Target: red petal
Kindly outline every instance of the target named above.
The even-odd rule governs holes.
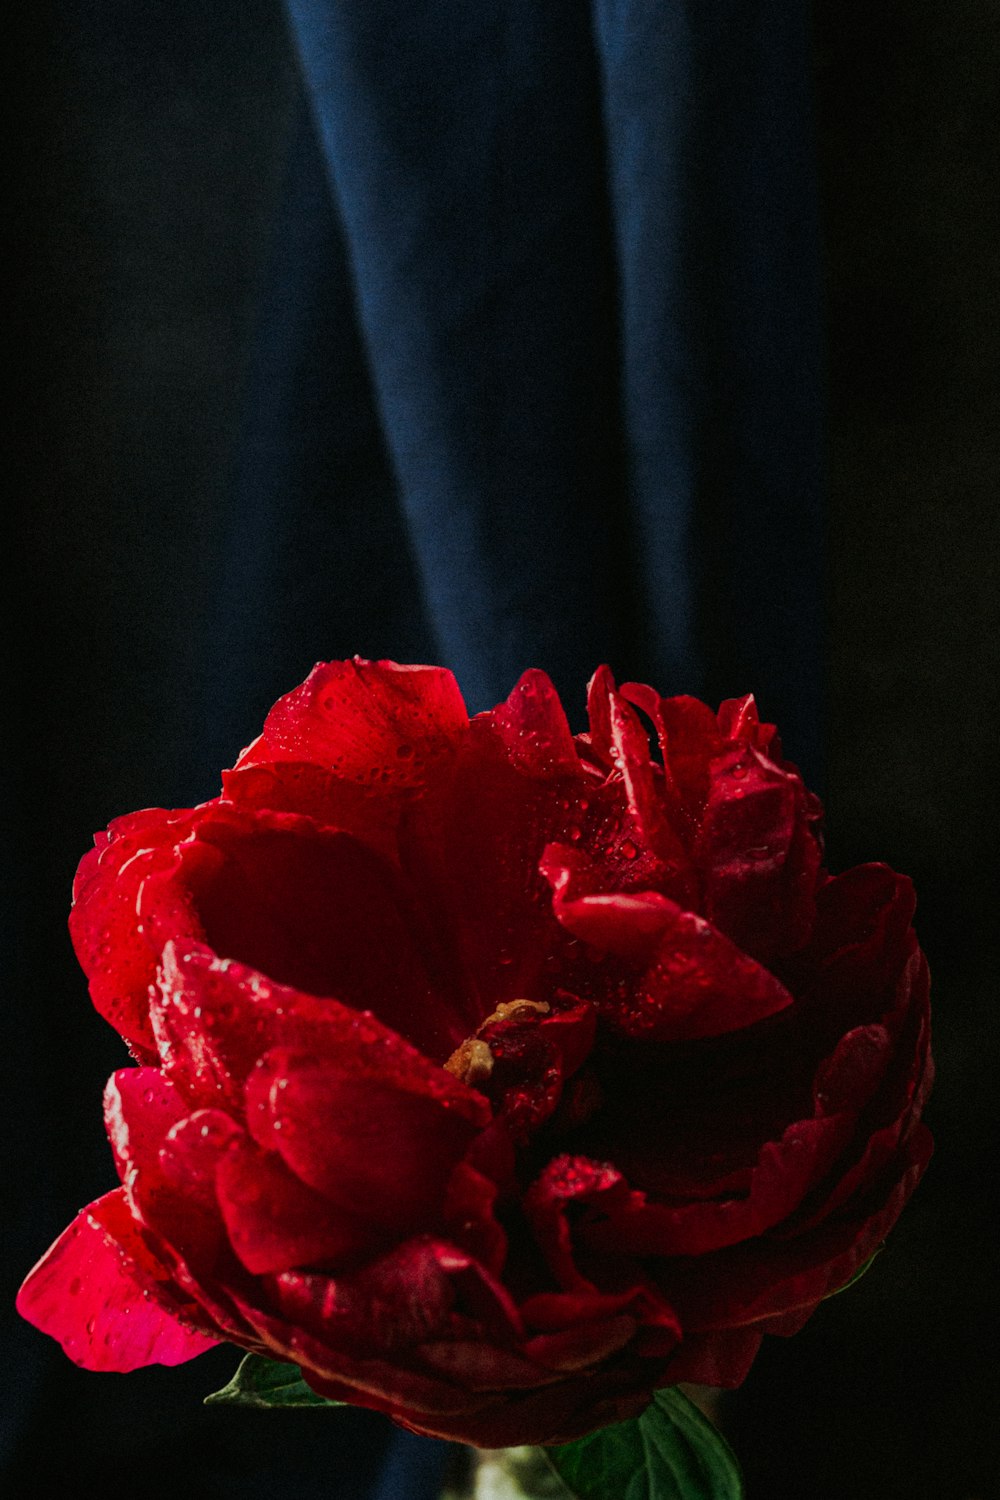
[[[560,1286],[574,1292],[593,1293],[597,1288],[577,1265],[573,1229],[567,1217],[567,1208],[572,1205],[577,1216],[574,1223],[579,1225],[582,1210],[588,1211],[591,1217],[601,1218],[611,1206],[627,1195],[628,1188],[621,1175],[612,1164],[596,1162],[585,1157],[564,1155],[550,1162],[528,1190],[524,1202],[525,1211],[539,1245]]]
[[[797,1234],[826,1218],[853,1197],[864,1193],[884,1172],[917,1125],[933,1081],[934,1068],[930,1052],[930,1025],[927,963],[922,952],[914,953],[901,982],[907,1007],[912,1007],[911,1025],[896,1039],[890,1080],[882,1092],[877,1111],[866,1116],[867,1130],[860,1150],[853,1162],[810,1200],[806,1217],[798,1216],[792,1227]],[[876,1032],[883,1028],[865,1027],[861,1032]]]
[[[916,945],[911,925],[915,904],[912,882],[881,863],[859,866],[825,882],[818,891],[815,929],[807,947],[795,957],[789,970],[798,991],[812,1008],[842,1028],[880,1018],[891,997],[900,972]]]
[[[344,1214],[292,1174],[276,1155],[260,1150],[253,1142],[243,1137],[232,1143],[218,1164],[216,1189],[232,1248],[248,1270],[255,1274],[287,1270],[296,1266],[336,1265],[378,1244],[375,1231]]]
[[[276,982],[314,995],[334,996],[359,1010],[370,1008],[428,1052],[444,1060],[466,1034],[463,1021],[438,999],[421,960],[422,941],[415,929],[416,918],[399,877],[386,861],[345,833],[322,829],[310,820],[288,814],[248,813],[221,807],[199,823],[195,838],[182,847],[180,871],[145,883],[142,900],[165,905],[172,891],[175,903],[192,902],[206,942],[219,956],[246,964]],[[160,927],[160,946],[183,929],[175,912]]]
[[[587,684],[587,707],[589,726],[589,735],[584,737],[593,757],[606,768],[610,766],[613,752],[611,717],[611,702],[615,687],[614,678],[608,665],[600,665]]]
[[[750,1326],[738,1328],[713,1330],[709,1333],[687,1333],[671,1360],[659,1385],[673,1385],[683,1382],[708,1385],[714,1388],[731,1389],[738,1387],[746,1377],[763,1341],[763,1334],[759,1327]]]
[[[341,1348],[334,1349],[307,1332],[236,1298],[243,1315],[275,1357],[299,1364],[305,1379],[316,1390],[357,1405],[385,1411],[396,1417],[447,1421],[453,1413],[469,1414],[488,1405],[488,1398],[426,1372],[422,1373],[390,1359],[355,1356]]]
[[[325,767],[311,763],[282,760],[258,765],[248,765],[223,772],[223,795],[239,807],[261,811],[287,812],[309,817],[322,826],[346,832],[390,858],[395,853],[395,830],[406,789],[344,780]]]
[[[193,1139],[189,1106],[183,1096],[157,1069],[122,1069],[110,1079],[105,1092],[105,1123],[128,1199],[136,1217],[195,1269],[212,1269],[223,1237],[214,1191],[198,1190],[180,1170],[180,1154],[186,1146],[190,1158]],[[205,1119],[209,1112],[201,1111],[196,1145],[212,1160],[212,1169],[230,1135],[238,1129],[224,1114],[221,1119],[228,1127],[219,1141],[220,1121]],[[189,1132],[185,1142],[184,1126]]]
[[[551,681],[545,673],[536,669],[529,669],[522,676],[504,703],[478,718],[490,722],[498,734],[513,765],[525,775],[543,778],[568,775],[580,777],[582,769],[571,732],[561,702]]]
[[[499,1192],[495,1182],[462,1160],[455,1168],[449,1180],[442,1216],[451,1236],[496,1275],[501,1274],[507,1252],[507,1236],[496,1217],[495,1210]]]
[[[433,1372],[471,1391],[522,1390],[553,1384],[560,1378],[557,1371],[533,1363],[515,1351],[494,1346],[480,1340],[468,1341],[455,1340],[431,1341],[421,1346],[419,1352],[421,1364]]]
[[[680,862],[686,862],[686,853],[678,834],[673,830],[664,815],[655,784],[648,737],[636,714],[618,694],[613,693],[610,707],[612,760],[621,773],[633,827],[640,840],[649,846],[659,860],[669,864],[672,870]]]
[[[648,715],[656,728],[663,759],[668,809],[689,838],[696,829],[702,816],[709,789],[709,762],[725,748],[716,717],[704,702],[689,696],[662,697],[651,688],[641,684],[627,683],[622,686],[621,695]]]
[[[815,1307],[827,1294],[843,1285],[881,1243],[897,1219],[926,1167],[932,1148],[929,1132],[921,1125],[881,1182],[874,1186],[866,1202],[859,1202],[852,1217],[839,1216],[794,1239],[759,1238],[709,1255],[666,1263],[663,1279],[687,1329],[705,1329],[755,1323],[778,1314]]]
[[[140,932],[136,911],[138,891],[149,872],[174,859],[173,846],[187,835],[194,813],[188,809],[174,811],[150,809],[113,821],[106,833],[95,836],[95,848],[82,859],[74,884],[74,903],[68,923],[76,954],[90,982],[90,992],[96,1009],[120,1032],[142,1061],[155,1060],[155,1046],[149,1021],[147,992],[155,973],[156,956]]]
[[[602,1013],[614,1027],[627,1035],[651,1041],[675,1041],[716,1036],[749,1026],[790,1006],[793,998],[776,977],[744,953],[707,922],[664,898],[664,926],[657,955],[643,977],[620,997],[597,1002]]]
[[[106,1086],[104,1097],[105,1126],[113,1149],[120,1178],[133,1205],[137,1203],[136,1188],[147,1194],[161,1185],[159,1150],[170,1129],[190,1112],[186,1101],[158,1069],[150,1068],[121,1069],[113,1075]]]
[[[472,1140],[475,1128],[466,1114],[476,1100],[483,1124],[488,1123],[486,1100],[467,1089],[468,1101],[451,1088],[451,1075],[437,1069],[447,1082],[432,1090],[431,1075],[409,1089],[405,1080],[380,1075],[348,1056],[322,1064],[311,1055],[276,1049],[263,1058],[246,1086],[248,1115],[255,1138],[279,1153],[295,1175],[344,1211],[383,1229],[400,1233],[432,1225],[440,1213],[448,1176]],[[448,1104],[456,1099],[463,1112]]]
[[[638,1325],[633,1317],[623,1315],[591,1322],[556,1333],[540,1335],[527,1341],[523,1348],[528,1358],[553,1370],[573,1371],[595,1366],[625,1347],[635,1335]]]
[[[314,1273],[286,1272],[274,1278],[278,1307],[294,1326],[303,1328],[333,1347],[344,1347],[366,1355],[405,1349],[446,1329],[457,1298],[451,1274],[456,1260],[454,1248],[431,1239],[410,1240],[358,1271],[332,1277]]]
[[[781,769],[753,750],[741,747],[712,763],[712,781],[695,855],[704,874],[706,913],[710,920],[746,951],[765,962],[801,948],[809,938],[815,913],[815,891],[821,852],[810,827],[810,814],[800,777]]]
[[[126,1372],[152,1364],[177,1365],[216,1345],[218,1338],[181,1323],[150,1292],[167,1274],[138,1234],[118,1188],[83,1210],[27,1276],[16,1301],[20,1314],[59,1341],[70,1359],[87,1369]]]
[[[449,757],[469,722],[455,678],[445,669],[357,659],[317,665],[303,684],[280,700],[268,714],[262,735],[240,755],[236,769],[280,760],[307,761],[326,767],[347,780],[383,785],[418,786]]]
[[[663,932],[670,923],[674,904],[662,895],[654,891],[612,892],[601,891],[602,871],[586,853],[570,846],[554,843],[546,846],[538,868],[553,887],[553,908],[558,921],[575,936],[603,951],[639,963],[650,959]]]
[[[400,1086],[423,1093],[464,1114],[472,1123],[488,1122],[489,1110],[481,1095],[461,1083],[369,1013],[281,986],[239,963],[217,958],[207,948],[189,947],[182,951],[169,944],[165,949],[160,984],[152,1007],[166,1072],[189,1099],[219,1105],[242,1116],[245,1105],[245,1081],[261,1057],[277,1046],[301,1050],[315,1059],[326,1058],[359,1077],[377,1079],[387,1075],[400,1081]]]
[[[724,700],[719,707],[717,718],[720,733],[724,739],[744,741],[776,763],[781,763],[781,749],[775,725],[760,721],[754,695],[749,694],[739,698]]]
[[[400,856],[412,889],[419,894],[424,910],[425,952],[436,953],[434,973],[440,987],[452,985],[454,1006],[466,1005],[463,1037],[473,1035],[479,1023],[502,1002],[523,997],[545,999],[539,988],[553,977],[545,967],[566,940],[552,914],[549,892],[536,866],[545,844],[571,827],[584,782],[567,776],[560,782],[547,782],[516,770],[487,721],[476,719],[450,778],[430,788],[406,809],[400,831]]]

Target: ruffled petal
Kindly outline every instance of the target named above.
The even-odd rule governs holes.
[[[30,1322],[59,1341],[67,1355],[76,1363],[89,1370],[126,1372],[152,1364],[177,1365],[216,1345],[218,1337],[184,1323],[157,1298],[153,1289],[162,1288],[169,1275],[140,1236],[124,1202],[123,1190],[118,1188],[84,1209],[27,1276],[17,1298],[18,1311]]]
[[[241,1133],[220,1157],[216,1172],[216,1191],[231,1245],[242,1264],[255,1275],[314,1265],[338,1266],[379,1245],[377,1229],[344,1213],[297,1178],[275,1154],[263,1150]]]
[[[642,1191],[631,1191],[610,1204],[604,1221],[580,1231],[586,1243],[610,1255],[618,1251],[635,1256],[698,1256],[759,1235],[786,1219],[801,1204],[807,1192],[827,1174],[851,1140],[860,1114],[880,1085],[891,1057],[891,1041],[883,1028],[868,1027],[847,1036],[821,1069],[816,1082],[814,1117],[789,1124],[779,1140],[765,1142],[749,1175],[745,1190],[738,1196],[670,1204],[657,1201]]]
[[[484,1102],[369,1012],[277,984],[254,969],[217,956],[204,946],[167,944],[151,1007],[164,1070],[193,1103],[221,1107],[243,1116],[245,1081],[260,1058],[277,1046],[343,1059],[344,1065],[366,1073],[382,1070],[455,1101],[477,1118],[483,1117]]]
[[[814,1309],[824,1297],[844,1284],[877,1249],[905,1206],[931,1157],[932,1145],[927,1127],[919,1126],[905,1148],[850,1214],[841,1213],[794,1239],[765,1236],[705,1256],[664,1261],[653,1273],[679,1311],[685,1329],[704,1330],[757,1323],[780,1314]]]
[[[531,669],[524,673],[505,701],[479,718],[490,723],[498,735],[513,765],[524,774],[542,779],[568,775],[579,778],[583,772],[562,704],[549,677],[542,671]]]
[[[743,952],[710,923],[664,898],[663,927],[658,948],[644,975],[635,986],[626,985],[624,994],[609,997],[599,1008],[610,1024],[626,1035],[652,1041],[677,1041],[711,1037],[746,1028],[791,1006],[792,996],[774,975]]]
[[[192,951],[200,939],[221,958],[236,960],[281,985],[318,996],[333,996],[359,1010],[371,1009],[433,1056],[446,1057],[466,1032],[432,985],[423,961],[417,914],[399,876],[385,860],[346,833],[321,828],[311,820],[290,814],[248,813],[221,804],[199,822],[194,836],[181,847],[177,867],[145,882],[140,898],[140,915],[156,933],[160,950],[172,939],[185,940]],[[184,926],[183,910],[190,909],[198,927]]]
[[[440,1069],[441,1080],[428,1073],[414,1080],[378,1073],[367,1058],[346,1055],[319,1062],[314,1055],[278,1048],[266,1054],[247,1081],[247,1111],[254,1137],[280,1156],[298,1178],[343,1210],[383,1231],[403,1232],[431,1227],[441,1210],[448,1178],[474,1137],[476,1123],[489,1123],[488,1102]]]
[[[741,747],[712,762],[711,783],[695,853],[704,880],[705,915],[740,947],[765,963],[803,947],[810,935],[815,913],[815,890],[821,851],[811,827],[812,815],[800,777],[775,765],[750,747]]]
[[[239,807],[255,811],[285,812],[308,817],[322,827],[342,831],[390,858],[395,856],[395,830],[408,788],[345,780],[326,767],[307,761],[278,760],[259,764],[250,764],[225,771],[222,778],[224,797]]]
[[[331,770],[341,779],[381,786],[419,787],[449,759],[469,724],[465,706],[453,675],[445,669],[357,659],[317,664],[304,683],[277,702],[268,715],[262,735],[241,753],[236,769],[283,760],[311,762]]]
[[[156,954],[140,930],[136,914],[137,897],[144,880],[153,871],[174,859],[174,845],[188,835],[194,812],[150,809],[114,821],[105,833],[95,836],[95,848],[83,858],[75,878],[69,928],[77,957],[88,978],[94,1007],[122,1034],[141,1062],[155,1060],[155,1046],[148,1013],[147,991],[155,973]]]

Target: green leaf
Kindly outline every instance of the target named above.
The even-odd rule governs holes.
[[[864,1276],[884,1249],[884,1243],[879,1245],[870,1257],[842,1284],[826,1294],[825,1300],[837,1295],[851,1287]]]
[[[727,1443],[697,1407],[675,1387],[657,1392],[652,1403],[637,1419],[601,1430],[574,1443],[545,1450],[560,1477],[576,1500],[745,1500],[740,1468]]]
[[[327,1400],[315,1392],[305,1383],[297,1366],[269,1359],[249,1353],[243,1359],[231,1381],[224,1388],[205,1397],[205,1404],[226,1404],[260,1408],[293,1407],[337,1407],[346,1403]]]

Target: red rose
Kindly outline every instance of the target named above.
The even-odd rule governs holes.
[[[790,1334],[877,1249],[920,1176],[931,1148],[920,1114],[930,1083],[927,967],[913,932],[910,882],[878,864],[831,876],[821,867],[820,809],[748,697],[709,708],[596,674],[589,689],[590,732],[574,738],[548,678],[529,671],[503,705],[470,721],[449,672],[359,661],[322,665],[276,706],[213,800],[192,810],[143,812],[117,820],[79,867],[70,929],[97,1008],[124,1035],[138,1064],[111,1078],[104,1105],[121,1184],[82,1212],[25,1281],[18,1306],[86,1368],[114,1370],[185,1360],[219,1339],[298,1364],[316,1392],[386,1412],[413,1430],[489,1446],[566,1440],[641,1410],[654,1388],[684,1380],[729,1386],[742,1381],[765,1332]],[[663,760],[654,760],[637,708],[655,725]]]

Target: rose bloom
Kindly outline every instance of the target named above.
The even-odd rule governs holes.
[[[123,1035],[137,1064],[114,1073],[104,1111],[121,1185],[84,1209],[26,1279],[18,1307],[85,1368],[116,1371],[184,1361],[221,1340],[297,1365],[317,1393],[384,1412],[411,1430],[486,1446],[564,1441],[639,1412],[657,1387],[684,1381],[734,1387],[743,1380],[765,1333],[790,1335],[878,1249],[931,1154],[920,1113],[931,1081],[927,966],[913,933],[911,882],[876,863],[833,877],[822,867],[821,810],[748,696],[720,707],[614,682],[604,667],[589,684],[589,732],[574,737],[549,679],[531,670],[498,708],[469,719],[453,676],[444,670],[359,660],[323,664],[276,706],[213,800],[189,810],[146,810],[115,821],[79,866],[70,929],[97,1008]],[[661,755],[655,759],[638,710],[653,724]]]

